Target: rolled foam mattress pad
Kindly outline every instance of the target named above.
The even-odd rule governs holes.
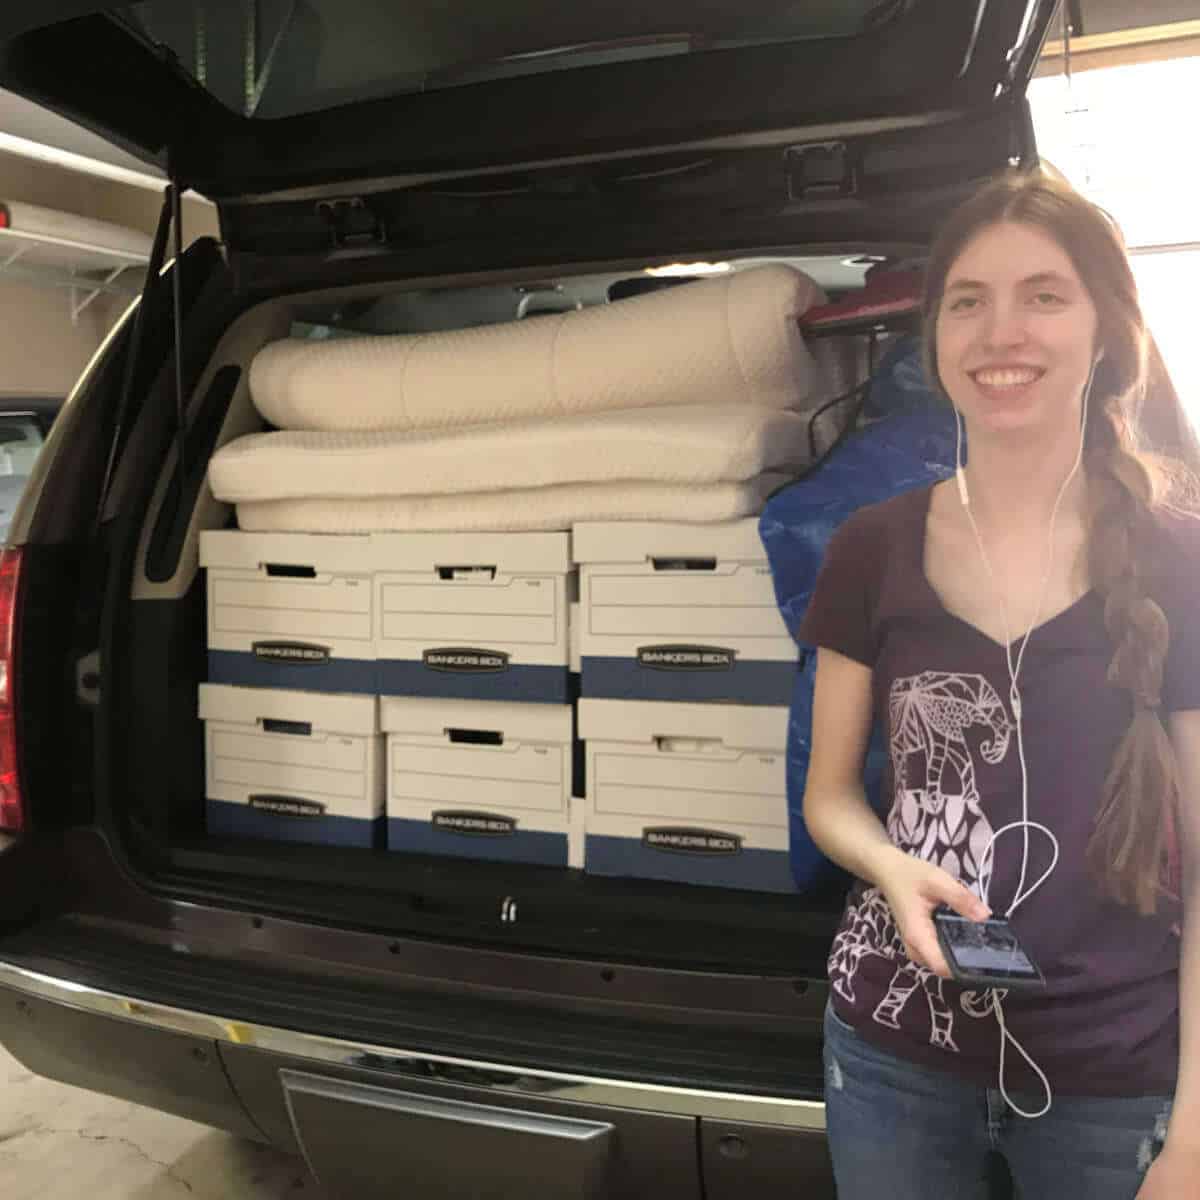
[[[243,531],[342,534],[400,531],[486,531],[495,532],[569,530],[576,522],[602,520],[630,520],[705,523],[733,520],[760,512],[770,494],[789,481],[789,475],[766,473],[749,480],[696,486],[650,482],[573,483],[540,488],[427,497],[399,496],[353,499],[300,499],[242,503],[237,506],[238,525]]]
[[[230,442],[215,454],[209,465],[209,481],[215,498],[232,503],[294,499],[367,498],[382,496],[429,496],[546,487],[560,484],[625,480],[686,484],[742,481],[769,470],[788,469],[795,473],[808,462],[808,419],[793,412],[756,406],[726,405],[590,413],[550,420],[537,418],[502,424],[478,425],[450,432],[352,433],[280,432],[248,435]]]
[[[819,388],[821,375],[801,335],[798,318],[825,295],[806,274],[783,264],[770,264],[605,305],[535,319],[446,332],[308,341],[290,338],[268,344],[254,357],[250,372],[250,391],[260,415],[280,429],[334,432],[445,429],[490,422],[618,409],[735,401],[776,408],[799,407]]]

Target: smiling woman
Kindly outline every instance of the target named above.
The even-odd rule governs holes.
[[[1080,396],[1091,370],[1097,330],[1097,311],[1065,250],[1045,232],[1024,223],[1005,221],[983,231],[966,247],[950,273],[937,317],[936,358],[943,384],[970,425],[980,423],[992,433],[1008,432],[1047,437],[1062,437],[1072,456],[1078,440],[1079,414],[1063,408],[1062,396]]]
[[[799,637],[819,649],[805,815],[814,842],[857,877],[829,962],[832,1008],[827,1021],[828,1119],[839,1197],[983,1196],[984,1151],[1000,1149],[1025,1200],[1080,1194],[1112,1200],[1186,1193],[1191,1121],[1163,1140],[1176,1088],[1181,1112],[1200,1103],[1180,1050],[1181,1024],[1191,1037],[1200,938],[1182,939],[1181,841],[1192,852],[1194,822],[1181,819],[1179,775],[1191,745],[1180,721],[1200,711],[1200,635],[1194,619],[1200,570],[1200,521],[1173,508],[1156,462],[1138,452],[1134,432],[1150,347],[1130,265],[1112,221],[1075,191],[1043,174],[1012,172],[984,187],[950,216],[929,257],[924,306],[929,371],[965,424],[971,454],[953,479],[859,511],[835,535]],[[995,975],[990,986],[944,956],[933,923],[943,906],[974,922],[991,916],[1043,976],[1022,989]],[[873,716],[890,744],[890,811],[882,824],[866,802],[859,777]],[[906,1135],[880,1146],[875,1132],[902,1112]]]

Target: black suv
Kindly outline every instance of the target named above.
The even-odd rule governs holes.
[[[442,328],[513,317],[530,292],[575,305],[579,278],[621,280],[659,263],[757,259],[800,261],[839,295],[861,283],[864,264],[919,260],[941,216],[982,177],[1037,157],[1024,95],[1054,8],[1052,0],[722,0],[586,5],[348,0],[162,0],[102,9],[84,0],[7,0],[0,15],[0,83],[164,165],[172,179],[142,303],[117,327],[64,408],[37,463],[0,563],[0,876],[0,1039],[30,1069],[299,1151],[329,1190],[344,1196],[643,1197],[670,1200],[831,1196],[820,1066],[825,964],[842,894],[777,895],[592,876],[564,869],[213,838],[204,832],[204,753],[196,690],[205,673],[205,599],[197,533],[229,520],[206,486],[207,460],[229,438],[260,427],[247,398],[248,365],[260,346],[295,329]],[[171,255],[170,216],[189,187],[218,203],[223,234]]]

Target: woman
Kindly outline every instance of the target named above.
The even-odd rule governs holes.
[[[857,877],[830,960],[830,1003],[825,1022],[827,1122],[840,1198],[985,1198],[989,1150],[1005,1156],[1022,1199],[1157,1200],[1200,1194],[1200,723],[1200,522],[1182,513],[1160,467],[1134,448],[1134,408],[1144,386],[1148,341],[1123,243],[1107,217],[1064,185],[1039,174],[1010,174],[988,185],[953,214],[930,256],[925,307],[929,371],[958,411],[971,453],[959,477],[859,511],[836,534],[799,638],[818,647],[813,743],[804,812],[816,844]],[[1043,988],[1002,991],[953,982],[931,916],[942,904],[973,920],[1004,915],[1046,979]],[[891,746],[886,825],[867,806],[859,776],[873,716],[882,721]]]

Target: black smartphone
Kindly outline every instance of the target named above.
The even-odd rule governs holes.
[[[1024,988],[1045,987],[1045,981],[1035,962],[1022,945],[1006,919],[997,917],[978,922],[968,919],[945,907],[940,907],[933,912],[934,923],[940,945],[954,979],[961,983],[985,987]]]

